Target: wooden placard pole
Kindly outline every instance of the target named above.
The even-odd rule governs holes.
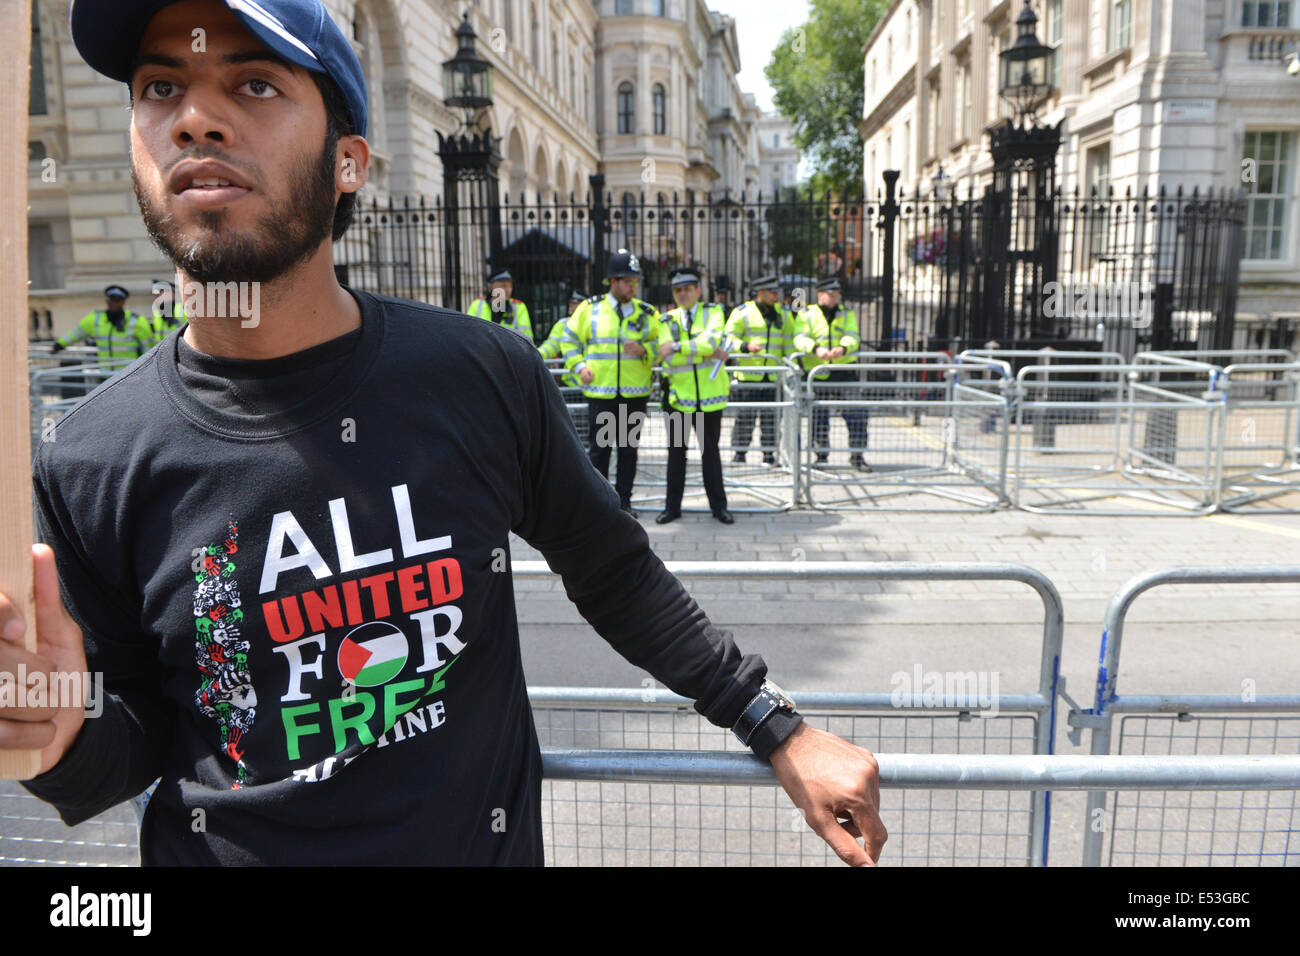
[[[29,378],[28,374],[27,217],[28,94],[30,78],[31,0],[0,3],[0,36],[6,37],[7,54],[0,61],[0,171],[0,222],[5,224],[0,234],[0,302],[10,303],[0,315],[0,422],[3,428],[3,453],[0,457],[0,506],[3,510],[3,533],[0,537],[0,591],[21,607],[28,626],[25,641],[31,651],[36,647],[31,550],[34,537],[32,506]],[[0,779],[26,779],[35,775],[39,765],[37,752],[0,751]]]

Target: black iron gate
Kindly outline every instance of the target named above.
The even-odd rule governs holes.
[[[462,188],[454,207],[421,198],[363,204],[352,230],[335,246],[339,276],[356,287],[462,309],[482,293],[490,258],[513,271],[516,296],[529,305],[538,342],[565,313],[571,292],[599,293],[606,254],[624,247],[638,254],[644,274],[640,296],[664,309],[672,306],[667,277],[675,266],[688,264],[705,270],[708,297],[732,307],[745,299],[756,276],[777,273],[792,305],[815,301],[815,281],[835,275],[842,282],[844,303],[860,314],[865,347],[905,350],[961,349],[996,341],[1003,347],[1106,348],[1130,353],[1138,347],[1227,347],[1231,343],[1242,242],[1243,201],[1236,194],[1191,192],[1071,194],[1024,182],[1004,191],[988,186],[963,196],[897,188],[897,173],[890,170],[876,196],[818,194],[805,187],[754,195],[609,194],[596,176],[589,196],[504,196],[497,206]]]

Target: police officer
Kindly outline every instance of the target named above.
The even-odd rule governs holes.
[[[559,320],[553,324],[546,340],[538,349],[548,366],[563,367],[565,355],[564,350],[563,336],[565,329],[565,320]],[[568,405],[581,384],[577,376],[571,373],[566,372],[559,376],[559,383],[563,386],[562,391]],[[585,406],[578,408],[570,408],[575,427],[586,443],[587,434],[587,410]],[[586,301],[586,296],[580,291],[574,290],[569,298],[568,316],[572,316],[579,305]]]
[[[84,316],[70,332],[56,340],[52,346],[52,352],[58,352],[80,340],[97,347],[97,363],[107,369],[121,369],[152,347],[152,332],[147,319],[125,308],[128,291],[121,285],[113,284],[105,288],[106,309],[91,312]]]
[[[538,347],[541,356],[546,360],[548,365],[553,361],[561,360],[564,354],[562,339],[565,327],[565,319],[553,323],[547,338],[543,344]],[[581,291],[574,290],[569,299],[567,316],[571,317],[587,298]],[[570,384],[575,385],[579,384],[576,376],[566,374],[562,378],[566,385]]]
[[[826,363],[852,364],[860,345],[859,322],[853,310],[841,309],[841,287],[837,278],[820,281],[817,286],[817,303],[808,306],[799,314],[799,330],[794,341],[797,350],[803,354],[801,361],[806,372]],[[867,447],[868,415],[865,409],[844,407],[835,410],[843,417],[849,432],[851,456],[850,463],[860,472],[871,472],[862,454]],[[828,440],[831,409],[815,406],[813,410],[813,442],[817,463],[826,463],[829,457]],[[844,401],[862,398],[862,391],[849,387],[816,389],[816,397],[829,401]],[[856,382],[858,378],[856,371],[831,369],[816,373],[815,381]]]
[[[755,280],[752,286],[753,298],[734,309],[726,325],[727,336],[738,343],[740,355],[736,379],[741,382],[766,383],[745,389],[738,394],[738,399],[747,402],[776,402],[778,373],[745,372],[744,367],[779,364],[782,359],[795,351],[793,342],[797,321],[793,312],[780,303],[781,291],[778,276],[768,275]],[[738,411],[732,432],[732,445],[735,463],[745,462],[756,418],[760,418],[764,461],[767,465],[776,465],[777,429],[776,411],[743,408]],[[772,358],[760,357],[758,353],[768,353]]]
[[[638,517],[630,502],[637,466],[637,444],[651,388],[654,354],[660,331],[659,314],[651,305],[635,297],[642,272],[637,257],[624,248],[609,257],[606,273],[609,294],[596,296],[578,306],[566,323],[563,339],[566,369],[578,375],[588,402],[591,462],[607,478],[612,447],[618,447],[616,488],[624,511]]]
[[[533,331],[527,307],[522,301],[511,297],[513,287],[512,276],[508,269],[502,269],[493,273],[488,277],[489,293],[487,299],[481,298],[474,300],[468,311],[469,315],[494,322],[517,332],[529,340],[533,341]]]
[[[185,323],[186,317],[183,307],[177,299],[175,283],[169,280],[154,280],[153,287],[155,297],[149,322],[152,339],[155,344],[164,340],[172,331]]]
[[[669,276],[676,307],[661,317],[658,351],[665,381],[668,441],[667,487],[664,510],[655,520],[662,525],[682,517],[680,508],[685,484],[687,445],[692,425],[695,429],[700,448],[704,486],[714,518],[727,525],[735,522],[728,510],[719,449],[721,422],[729,391],[729,376],[723,366],[728,356],[725,313],[719,305],[701,303],[701,281],[699,271],[689,268],[678,268]]]

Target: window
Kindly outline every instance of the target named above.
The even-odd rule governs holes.
[[[1088,149],[1085,158],[1085,196],[1091,200],[1095,196],[1097,200],[1088,202],[1085,228],[1091,233],[1087,247],[1092,257],[1101,256],[1107,252],[1109,203],[1106,201],[1110,183],[1110,144],[1106,143]]]
[[[962,104],[961,121],[961,136],[968,140],[971,135],[971,68],[970,63],[962,64],[960,76]]]
[[[1011,118],[1011,107],[1001,95],[999,86],[1001,69],[990,71],[992,86],[992,102],[996,104],[996,117],[1001,118]],[[1011,33],[1009,27],[998,36],[998,54],[1011,46]]]
[[[1245,259],[1266,260],[1281,260],[1287,253],[1285,241],[1293,178],[1294,133],[1287,131],[1250,131],[1245,134],[1244,158],[1254,162],[1254,175],[1244,184],[1248,192],[1245,226]]]
[[[559,86],[559,62],[560,60],[558,38],[556,32],[552,29],[551,36],[551,77],[553,87],[558,90]]]
[[[43,60],[39,17],[37,12],[38,4],[33,4],[31,22],[30,74],[29,101],[29,115],[45,115],[48,111],[43,66]]]
[[[1053,88],[1060,89],[1061,85],[1061,67],[1063,28],[1063,0],[1048,0],[1045,11],[1046,22],[1045,33],[1045,44],[1054,48],[1048,63],[1048,80]]]
[[[540,33],[536,6],[534,3],[530,8],[530,16],[531,62],[535,70],[540,70],[539,34]]]
[[[513,0],[504,0],[503,24],[507,37],[514,33]]]
[[[654,16],[661,17],[665,16],[665,9],[664,0],[653,0],[652,7],[652,13]]]
[[[773,148],[780,148],[780,135],[774,133],[772,139],[773,140],[772,144]]]
[[[1131,46],[1131,8],[1132,0],[1112,0],[1108,30],[1108,50],[1113,51]]]
[[[660,84],[656,83],[652,88],[652,103],[653,127],[655,135],[666,135],[666,103],[665,88]]]
[[[905,175],[910,175],[911,165],[911,155],[910,151],[911,143],[911,135],[910,120],[904,121],[903,142],[903,156],[900,168]]]
[[[618,86],[617,93],[618,125],[618,133],[623,134],[634,133],[633,84],[625,81]]]
[[[1245,0],[1243,4],[1242,27],[1287,27],[1291,25],[1292,8],[1293,4],[1289,2],[1252,2],[1252,0]]]
[[[616,15],[623,16],[633,15],[633,4],[632,0],[617,0],[616,7]]]
[[[893,66],[893,40],[891,35],[886,40],[886,47],[885,64],[884,68],[886,81],[892,76]]]
[[[870,64],[870,89],[873,96],[876,92],[878,83],[876,61],[873,57]]]
[[[940,87],[937,83],[932,85],[930,92],[930,102],[929,106],[930,114],[929,149],[929,156],[936,156],[939,150],[940,138]]]
[[[625,238],[624,247],[635,250],[636,246],[634,241],[636,229],[636,200],[632,193],[626,191],[621,200]]]

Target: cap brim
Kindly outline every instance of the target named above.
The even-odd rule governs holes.
[[[155,15],[178,0],[73,0],[69,13],[69,26],[76,48],[86,63],[101,74],[124,83],[130,83],[140,39]],[[294,65],[317,72],[326,72],[325,67],[305,45],[295,39],[276,22],[244,0],[225,0],[227,5],[254,36],[274,53]]]

